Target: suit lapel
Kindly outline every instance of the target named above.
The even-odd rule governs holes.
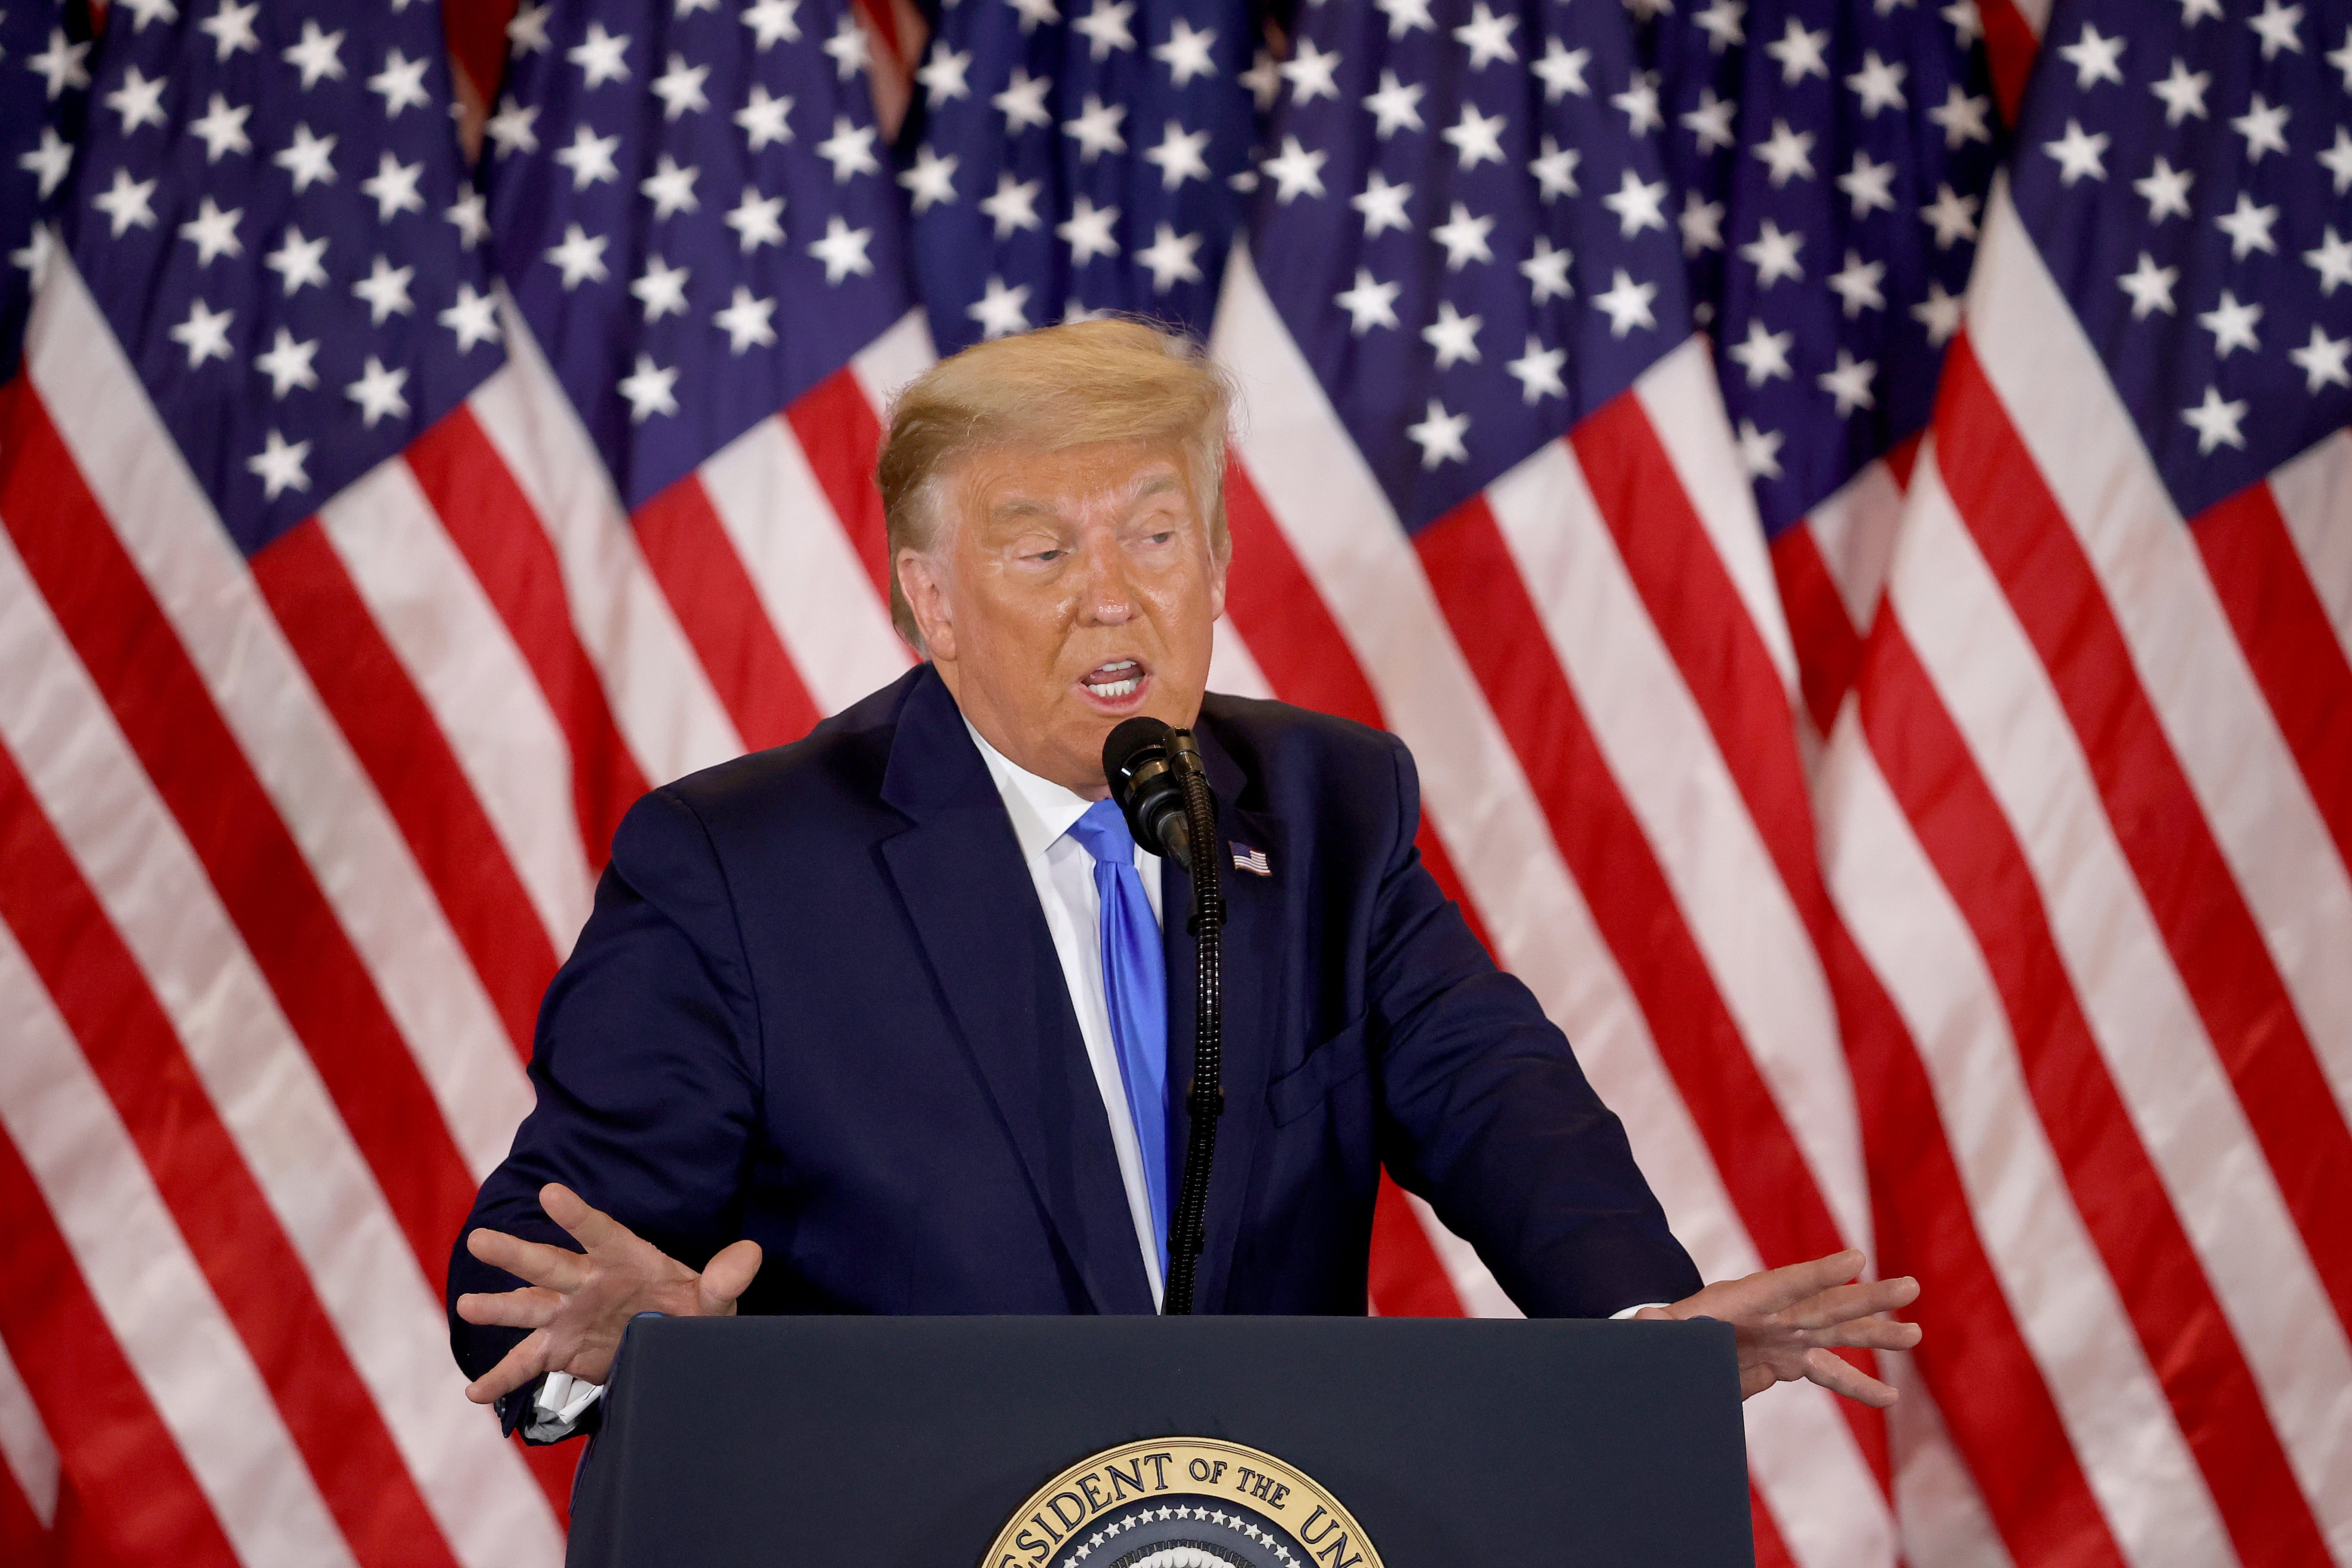
[[[881,797],[912,822],[907,830],[883,841],[879,849],[970,1056],[1026,1170],[1037,1200],[1098,1312],[1150,1312],[1151,1302],[1107,1120],[1055,949],[1001,798],[944,683],[926,668],[900,712]]]
[[[1222,1079],[1227,1112],[1222,1119],[1205,1217],[1206,1236],[1196,1282],[1196,1311],[1218,1312],[1224,1300],[1264,1118],[1275,1024],[1282,1015],[1281,987],[1291,965],[1281,904],[1290,844],[1278,818],[1240,808],[1247,777],[1205,724],[1196,731],[1219,809],[1219,861],[1228,910],[1222,944]],[[1162,907],[1170,994],[1171,1193],[1177,1192],[1191,1125],[1181,1098],[1191,1081],[1196,1011],[1197,943],[1189,930],[1192,881],[1172,860],[1165,866]],[[1272,874],[1262,877],[1234,870],[1230,844],[1235,840],[1265,853]]]

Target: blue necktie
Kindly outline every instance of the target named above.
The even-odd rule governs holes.
[[[1123,1085],[1139,1142],[1162,1280],[1168,1273],[1168,1187],[1166,1135],[1167,1019],[1165,960],[1160,930],[1134,863],[1134,841],[1117,804],[1108,799],[1095,803],[1068,832],[1092,858],[1100,909],[1100,942],[1106,997]]]

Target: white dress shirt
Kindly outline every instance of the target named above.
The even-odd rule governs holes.
[[[1103,1103],[1127,1200],[1154,1302],[1162,1300],[1163,1284],[1142,1159],[1112,1033],[1102,971],[1098,895],[1094,879],[1095,860],[1067,831],[1094,803],[1009,761],[966,722],[1006,809],[1059,960],[1080,1033]],[[548,1442],[568,1436],[603,1389],[560,1372],[548,1374],[536,1397],[526,1436]],[[1161,860],[1138,847],[1135,866],[1156,920],[1161,916]]]

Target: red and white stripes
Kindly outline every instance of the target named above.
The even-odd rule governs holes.
[[[1235,457],[1236,582],[1228,614],[1279,695],[1386,722],[1415,747],[1429,818],[1494,947],[1570,1032],[1704,1271],[1717,1278],[1868,1241],[1869,1211],[1852,1089],[1839,1053],[1835,1001],[1772,837],[1786,832],[1809,868],[1810,832],[1789,704],[1793,659],[1727,437],[1707,440],[1704,417],[1723,420],[1700,347],[1690,344],[1573,440],[1549,447],[1471,503],[1408,542],[1259,289],[1244,257],[1229,265],[1214,350],[1241,382],[1250,412]],[[1887,1563],[1895,1550],[1883,1426],[1810,1388],[1749,1405],[1759,1494],[1796,1562]],[[1464,1283],[1456,1300],[1493,1301],[1458,1241],[1433,1232],[1430,1260]],[[1739,688],[1695,689],[1685,669],[1708,658],[1747,673]],[[1425,1310],[1427,1280],[1382,1270],[1404,1308]],[[1785,791],[1798,814],[1785,827],[1759,818],[1750,802]],[[1724,737],[1780,747],[1777,765],[1727,748]],[[1284,591],[1269,595],[1250,574],[1270,571]]]
[[[2323,1561],[2352,1555],[2346,1470],[2352,1417],[2341,1274],[2346,1237],[2321,1193],[2347,1191],[2341,1033],[2351,1025],[2345,858],[2327,816],[2344,799],[2335,752],[2312,741],[2334,719],[2340,658],[2286,668],[2238,635],[2266,617],[2230,597],[2257,585],[2300,615],[2301,649],[2341,653],[2319,630],[2319,584],[2259,491],[2183,525],[2064,302],[1999,192],[1930,438],[1921,450],[1857,690],[1832,739],[1821,810],[1833,889],[1918,1044],[1980,1237],[2074,1465],[2034,1477],[2011,1446],[2017,1410],[1952,1413],[2015,1556],[2073,1551],[2137,1563]],[[2291,492],[2333,458],[2326,446],[2281,477]]]
[[[2005,198],[1998,194],[1934,426],[1765,548],[1699,342],[1480,496],[1408,538],[1240,256],[1213,344],[1248,401],[1228,483],[1235,570],[1213,680],[1395,729],[1421,763],[1431,868],[1571,1037],[1704,1271],[1718,1278],[1855,1245],[1928,1284],[1906,1400],[1885,1420],[1801,1386],[1748,1405],[1760,1559],[1804,1565],[2352,1562],[2352,437],[2338,433],[2247,493],[2182,521]],[[24,380],[0,417],[0,1276],[45,1287],[0,1293],[0,1557],[165,1555],[197,1563],[553,1563],[570,1456],[521,1456],[457,1393],[438,1292],[453,1228],[530,1100],[522,1068],[538,996],[583,918],[614,822],[646,784],[793,735],[900,672],[872,467],[887,395],[931,357],[919,317],[629,517],[577,417],[510,312],[510,363],[425,437],[247,563],[220,528],[67,261],[45,277]],[[1381,1311],[1507,1312],[1491,1274],[1416,1201],[1384,1194],[1372,1289]],[[1990,0],[1986,26],[2030,47],[2039,8]]]
[[[264,1563],[554,1563],[572,1454],[520,1453],[463,1396],[446,1346],[439,1282],[458,1219],[530,1100],[522,1068],[538,996],[580,925],[613,824],[646,783],[738,752],[743,735],[696,637],[728,609],[663,578],[611,493],[576,419],[527,346],[464,407],[247,563],[223,531],[68,263],[47,274],[0,469],[0,1004],[15,1020],[0,1091],[0,1190],[9,1277],[46,1288],[0,1309],[0,1450],[8,1459],[0,1537],[52,1549]],[[701,565],[758,585],[755,616],[812,703],[770,719],[777,741],[895,675],[908,659],[853,542],[874,520],[836,514],[844,459],[806,455],[789,416],[751,432],[713,468]],[[865,384],[902,378],[929,356],[919,324],[888,336],[816,402],[819,429],[840,424],[843,388],[863,412],[866,467],[879,430]]]

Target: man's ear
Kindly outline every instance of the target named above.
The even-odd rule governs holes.
[[[900,587],[932,659],[952,663],[956,657],[955,637],[942,575],[942,562],[909,547],[899,551],[894,563]]]

